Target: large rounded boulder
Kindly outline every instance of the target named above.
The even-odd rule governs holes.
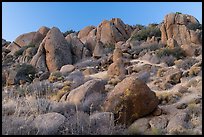
[[[49,70],[47,71],[53,72],[57,70],[60,70],[61,67],[67,64],[72,64],[72,56],[70,47],[65,39],[63,35],[58,28],[54,27],[50,29],[50,30],[47,34],[40,45],[36,54],[31,61],[31,64],[40,70],[44,71]]]
[[[158,105],[159,101],[155,94],[144,82],[140,80],[134,75],[131,76],[126,78],[115,86],[115,87],[112,91],[108,93],[107,97],[103,105],[103,110],[107,112],[113,112],[114,114],[115,119],[117,123],[121,123],[127,125],[128,125],[132,124],[135,120],[148,114],[152,112]]]

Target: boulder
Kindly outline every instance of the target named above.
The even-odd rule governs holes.
[[[61,67],[60,71],[62,74],[62,75],[66,76],[74,70],[76,68],[72,65],[68,65],[70,64],[66,65],[65,65]]]
[[[53,135],[57,133],[59,128],[64,122],[66,118],[62,115],[58,113],[53,112],[51,113],[50,113],[39,115],[33,120],[33,124],[38,130],[38,134],[43,135]]]
[[[86,75],[91,75],[97,73],[99,71],[97,69],[92,67],[93,68],[88,68],[83,71],[83,74]]]
[[[122,58],[123,54],[121,48],[118,48],[116,47],[113,52],[113,62],[116,62],[117,59]]]
[[[103,80],[99,80],[95,79],[97,80],[92,80],[88,81],[82,85],[73,90],[63,96],[67,96],[66,101],[71,104],[73,104],[79,106],[83,106],[84,111],[89,111],[91,110],[86,110],[91,108],[94,109],[100,109],[100,106],[99,106],[102,102],[103,99],[101,95],[104,93],[105,93],[105,82]]]
[[[88,26],[79,31],[78,36],[78,37],[85,45],[87,37],[91,30],[92,30],[96,27],[92,26]]]
[[[42,28],[41,26],[37,32],[40,32],[38,33],[42,34],[43,37],[45,37],[48,32],[48,31],[51,29],[45,26],[42,26]]]
[[[30,44],[38,46],[42,41],[45,36],[44,37],[41,33],[37,31],[38,32],[31,32],[23,34],[19,36],[15,39],[15,41],[8,45],[7,50],[8,48],[11,52],[9,54],[13,55],[14,53],[22,47],[29,45],[32,45]]]
[[[98,58],[102,57],[104,53],[103,49],[104,51],[103,44],[103,43],[99,41],[97,41],[96,45],[93,52],[93,57]]]
[[[123,60],[120,58],[119,57],[116,61],[111,64],[108,68],[107,74],[108,74],[109,79],[117,77],[118,78],[122,80],[125,76],[126,74],[126,69],[125,69]]]
[[[142,118],[138,119],[128,127],[128,134],[131,135],[144,135],[148,134],[149,128],[149,120],[146,118]]]
[[[84,76],[82,72],[78,70],[76,70],[72,72],[65,78],[66,81],[70,81],[71,83],[70,88],[73,89],[83,84],[84,82]]]
[[[132,124],[135,120],[142,117],[147,115],[153,111],[158,105],[159,101],[155,94],[144,82],[140,80],[134,75],[133,75],[126,78],[115,86],[115,87],[112,91],[108,93],[107,97],[103,105],[103,110],[107,112],[112,112],[114,113],[116,122],[121,123],[128,125]]]
[[[32,59],[31,62],[31,64],[40,70],[45,71],[47,70],[51,72],[58,70],[64,65],[68,64],[72,64],[72,56],[71,52],[70,47],[66,41],[63,35],[58,28],[54,27],[50,29],[50,30],[40,45],[36,54]]]

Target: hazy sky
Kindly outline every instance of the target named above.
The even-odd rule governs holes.
[[[76,31],[80,30],[89,25],[97,26],[101,22],[106,19],[109,20],[116,17],[122,19],[125,24],[133,25],[138,24],[147,25],[150,23],[159,23],[163,20],[165,15],[172,12],[179,12],[192,15],[198,19],[202,24],[202,2],[2,2],[2,27],[3,31],[2,34],[3,38],[9,41],[12,41],[21,34],[33,31],[37,31],[41,26],[53,27],[54,26],[59,28],[63,32],[72,29]]]

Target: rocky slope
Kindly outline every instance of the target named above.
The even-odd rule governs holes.
[[[43,26],[35,32],[26,33],[21,35],[11,42],[2,39],[2,134],[34,134],[53,135],[88,134],[86,135],[103,134],[110,135],[114,134],[137,135],[158,135],[195,134],[202,135],[202,26],[197,19],[190,15],[175,13],[170,13],[164,17],[164,21],[159,24],[151,24],[147,26],[132,26],[125,24],[120,18],[114,18],[109,21],[105,20],[100,23],[97,27],[93,26],[88,26],[76,33],[71,33],[66,36],[56,27],[48,28]]]

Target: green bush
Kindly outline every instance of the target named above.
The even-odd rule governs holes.
[[[36,70],[32,65],[24,63],[21,65],[19,63],[16,67],[18,71],[17,72],[16,77],[20,77],[18,78],[24,77],[28,80],[32,81],[33,80],[36,73]]]
[[[35,45],[33,44],[29,44],[29,45],[21,47],[19,50],[14,53],[14,56],[17,57],[23,54],[23,53],[27,48],[31,47],[35,47]]]
[[[161,32],[159,28],[151,26],[152,27],[146,27],[143,29],[139,31],[135,34],[134,33],[131,37],[131,40],[138,40],[138,41],[142,40],[146,40],[148,36],[149,37],[153,37],[151,36],[160,37],[161,37]]]
[[[180,12],[176,12],[176,14],[183,14]]]
[[[63,33],[63,36],[65,37],[69,34],[77,32],[75,31],[71,29],[72,30],[69,30]]]
[[[137,25],[133,25],[133,28],[137,28],[141,30],[141,29],[145,28],[145,26],[140,24],[135,24]]]
[[[161,58],[162,57],[166,56],[170,56],[171,55],[177,59],[181,59],[181,58],[185,57],[184,51],[179,47],[177,47],[173,49],[166,47],[167,48],[163,48],[157,51],[156,54],[157,56]]]

